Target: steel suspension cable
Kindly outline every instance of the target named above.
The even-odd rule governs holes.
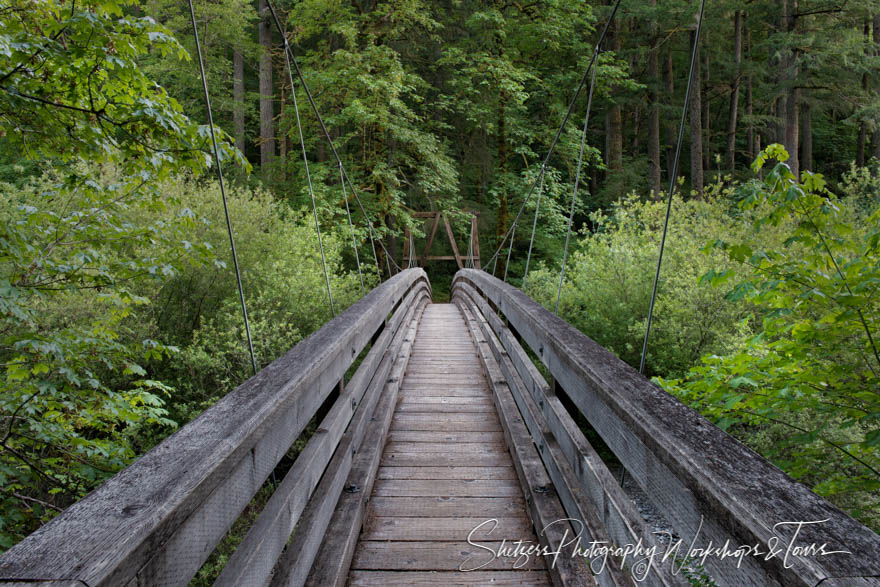
[[[592,74],[588,94],[588,101],[578,159],[574,186],[571,201],[567,227],[566,237],[555,306],[554,313],[558,315],[561,293],[565,271],[576,199],[580,179],[590,113],[593,94],[595,84],[596,68],[594,68]],[[599,52],[599,45],[596,49],[597,56]]]
[[[510,243],[506,261],[504,269],[503,280],[506,282],[510,261],[515,236],[516,228],[516,218],[511,228],[512,228]]]
[[[356,238],[345,187],[345,181],[342,172],[342,166],[340,162],[339,166],[340,172],[342,193],[348,221],[350,228],[352,240],[352,245],[358,270],[358,274],[362,291],[362,294],[365,294],[365,286],[360,264],[359,255]]]
[[[592,69],[596,63],[598,53],[598,49],[603,43],[607,35],[610,25],[613,21],[620,5],[621,0],[616,0],[608,20],[605,24],[590,61],[577,87],[573,97],[543,161],[541,166],[546,166],[565,127],[573,111],[581,92],[584,87]],[[514,223],[508,231],[510,233],[523,211],[537,184],[537,179],[533,182],[514,220]],[[493,261],[500,252],[506,239],[505,238],[488,261]]]
[[[321,115],[291,47],[287,39],[271,0],[267,0],[267,4],[276,26],[277,31],[282,36],[289,73],[291,65],[296,72],[327,142],[336,160],[342,167],[342,173],[359,207],[365,218],[369,230],[374,259],[378,273],[381,280],[381,269],[376,252],[376,237],[373,225],[359,197],[357,190],[344,167],[344,165]],[[388,276],[391,276],[389,259],[391,255],[380,238],[378,243],[386,255],[386,264],[388,268]],[[399,265],[394,260],[394,266],[400,269]]]
[[[670,173],[667,204],[662,234],[647,321],[645,334],[643,342],[639,370],[644,375],[647,348],[657,294],[660,274],[668,227],[670,217],[683,137],[684,127],[686,122],[693,81],[697,48],[698,49],[705,5],[705,0],[702,0],[700,8],[690,62],[688,81],[681,117],[673,166]]]
[[[538,188],[538,198],[536,204],[536,208],[533,223],[526,262],[521,288],[525,288],[530,262],[537,224],[542,196],[544,177],[546,171],[546,167],[542,165],[540,172],[540,184]]]
[[[249,323],[245,298],[235,244],[233,229],[229,212],[224,181],[214,125],[210,100],[200,42],[192,0],[188,0],[191,22],[193,30],[204,94],[213,149],[214,158],[216,165],[228,235],[229,237],[233,264],[239,295],[250,358],[254,375],[258,372]]]
[[[304,137],[298,105],[290,64],[290,60],[287,52],[285,50],[285,57],[288,75],[291,88],[290,94],[293,102],[295,114],[305,169],[307,181],[313,212],[317,235],[320,254],[325,280],[331,315],[335,317],[335,310],[322,238],[319,220],[317,212],[317,206],[312,183]],[[285,37],[285,47],[287,42]]]

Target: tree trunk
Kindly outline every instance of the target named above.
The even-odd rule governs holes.
[[[873,17],[873,42],[875,50],[874,53],[875,56],[880,56],[880,12]],[[880,129],[876,129],[872,134],[872,146],[873,156],[879,160],[880,160]],[[877,93],[876,81],[874,91]]]
[[[665,123],[666,147],[666,164],[668,172],[668,176],[671,178],[675,172],[673,169],[676,144],[677,137],[674,123],[671,118]],[[674,101],[674,84],[672,54],[667,52],[664,62],[664,72],[665,92],[668,104],[671,105]]]
[[[702,110],[703,155],[703,170],[709,170],[712,164],[711,153],[710,120],[710,105],[707,97],[710,87],[710,67],[709,50],[703,53],[704,62],[703,67],[704,79],[703,77]],[[700,41],[706,43],[706,36]]]
[[[609,171],[621,170],[622,166],[623,138],[623,130],[622,113],[620,105],[613,103],[610,107],[606,114],[606,138],[605,159],[606,165]],[[609,28],[608,37],[608,47],[613,51],[619,53],[620,49],[620,37],[618,33],[616,23],[612,23]]]
[[[660,122],[659,99],[659,86],[661,82],[659,71],[657,40],[657,24],[652,24],[651,48],[648,58],[648,75],[651,86],[649,94],[648,141],[647,147],[649,167],[649,182],[655,198],[659,197],[661,189],[660,152]],[[656,0],[652,0],[652,6],[656,6]]]
[[[754,125],[752,121],[753,111],[753,95],[752,76],[746,76],[746,108],[747,122],[747,155],[749,164],[753,161],[757,154],[756,147],[756,141]],[[745,36],[745,42],[747,50],[751,50],[751,38],[750,31],[744,22]]]
[[[691,45],[695,50],[694,63],[694,78],[695,82],[692,87],[692,94],[690,98],[689,111],[690,128],[691,182],[692,189],[697,193],[697,197],[702,198],[704,185],[703,174],[702,114],[701,94],[700,49],[699,44],[695,46],[696,36],[695,30],[690,33]]]
[[[273,162],[275,151],[273,90],[272,75],[272,40],[271,17],[267,5],[267,0],[259,0],[259,10],[261,19],[259,25],[259,42],[262,47],[259,63],[260,119],[260,159],[261,167],[269,165]]]
[[[278,137],[280,166],[279,175],[278,179],[282,182],[286,180],[286,166],[288,146],[288,140],[287,132],[284,132],[282,128],[279,128],[280,136]],[[279,117],[282,121],[285,120],[286,100],[287,98],[286,93],[287,87],[282,83],[280,87],[279,113]]]
[[[801,121],[802,126],[801,141],[801,146],[800,165],[802,170],[812,171],[813,164],[812,125],[811,105],[806,102],[801,105],[802,112]]]
[[[506,170],[508,156],[506,138],[506,92],[501,89],[497,110],[498,135],[497,140],[497,168],[499,172],[498,176],[502,176]],[[500,245],[508,230],[508,204],[505,186],[499,191],[498,214],[496,226],[496,240]],[[495,275],[504,275],[506,264],[506,255],[503,250],[498,252],[497,263],[498,271]],[[504,242],[505,247],[511,246],[511,242]]]
[[[234,108],[233,113],[235,146],[243,153],[245,149],[245,119],[244,110],[245,106],[244,87],[244,62],[243,57],[240,51],[235,49],[233,53],[233,94]]]
[[[798,54],[796,49],[792,49],[785,54],[784,61],[784,73],[787,86],[785,94],[784,145],[790,156],[788,164],[795,177],[799,177],[799,164],[798,160],[799,142],[799,91],[797,87],[798,79]],[[786,0],[786,30],[790,33],[795,31],[797,23],[797,16],[798,4],[797,0]]]
[[[612,105],[606,114],[606,134],[605,157],[606,165],[609,171],[621,170],[622,166],[622,122],[621,109],[619,105]]]
[[[734,14],[734,59],[735,65],[734,78],[731,89],[727,130],[727,163],[728,169],[731,174],[735,172],[736,154],[736,137],[740,79],[742,56],[742,12],[737,10]]]

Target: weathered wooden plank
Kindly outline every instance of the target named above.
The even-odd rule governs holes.
[[[510,517],[522,512],[526,508],[522,498],[444,497],[380,497],[372,497],[371,504],[373,515],[388,517],[473,517],[481,516],[492,517]]]
[[[459,480],[446,481],[434,480],[381,480],[375,485],[374,494],[378,496],[391,497],[417,497],[440,496],[473,497],[519,497],[522,493],[518,484],[512,481],[506,482],[495,480]]]
[[[418,309],[426,299],[422,291],[413,301],[420,304],[403,306],[373,346],[346,389],[325,417],[318,431],[311,439],[270,499],[260,516],[225,566],[215,584],[235,586],[246,580],[252,585],[265,584],[295,525],[320,479],[356,409],[372,413],[394,361],[393,354],[398,352],[407,329]],[[370,388],[364,394],[368,383]]]
[[[767,545],[771,539],[790,544],[796,530],[798,544],[826,544],[830,549],[856,553],[811,557],[792,557],[785,566],[779,557],[761,560],[757,575],[749,569],[736,569],[736,563],[709,558],[706,562],[711,573],[717,576],[734,574],[737,581],[759,584],[816,584],[830,577],[880,577],[880,559],[866,554],[880,551],[880,537],[791,479],[763,459],[669,395],[582,334],[514,288],[482,272],[462,270],[454,283],[469,282],[496,305],[527,344],[535,351],[569,396],[687,543],[697,535],[702,542]],[[799,527],[775,525],[783,520],[829,520],[825,523]],[[752,557],[744,566],[756,563]]]
[[[464,403],[457,405],[453,404],[433,403],[426,403],[407,401],[400,404],[397,410],[399,414],[437,414],[494,413],[494,406],[478,403]]]
[[[417,387],[407,386],[405,385],[401,387],[401,391],[408,397],[436,397],[440,396],[451,397],[477,397],[481,398],[485,397],[485,390],[478,386],[462,387],[458,386],[454,387]]]
[[[479,323],[510,386],[514,397],[539,448],[539,452],[555,484],[560,490],[560,496],[569,515],[585,523],[585,539],[620,544],[635,544],[640,541],[647,548],[655,547],[662,553],[666,548],[659,543],[646,522],[637,513],[632,503],[568,414],[557,397],[552,396],[548,385],[511,333],[483,299],[476,295],[466,284],[459,291],[466,293],[470,304],[479,306],[474,312],[487,321]],[[686,585],[684,577],[673,572],[674,560],[658,561],[651,566],[649,576],[639,575],[643,583],[663,585]],[[599,576],[600,581],[613,578],[609,576]]]
[[[410,404],[437,404],[462,406],[465,405],[494,405],[484,392],[483,396],[469,397],[441,396],[418,397],[417,395],[403,394],[399,405]]]
[[[497,363],[508,384],[509,389],[530,434],[537,446],[539,454],[551,479],[568,516],[578,523],[572,523],[573,530],[578,532],[584,543],[593,542],[608,544],[613,543],[570,467],[534,400],[526,391],[523,383],[504,349],[478,308],[471,305],[469,307],[482,331]],[[620,561],[610,557],[607,565],[603,565],[603,556],[590,564],[601,564],[604,571],[595,577],[600,586],[609,587],[632,584],[632,576],[628,576],[620,567]],[[680,585],[683,583],[668,572],[657,576],[651,576],[650,585]],[[636,544],[638,536],[626,535],[624,541],[617,544]],[[655,541],[647,536],[646,549],[655,546]]]
[[[378,479],[517,479],[516,473],[513,467],[509,465],[495,467],[453,466],[448,467],[430,466],[390,466],[386,465],[380,466],[378,473]]]
[[[371,493],[384,443],[393,413],[402,374],[409,360],[409,354],[417,325],[424,306],[420,307],[408,330],[395,359],[394,367],[384,386],[381,398],[374,411],[363,441],[353,460],[352,469],[345,484],[346,490],[338,498],[336,508],[327,527],[316,558],[308,575],[306,584],[326,587],[345,583],[351,561],[363,521],[366,501]],[[301,557],[295,551],[290,550],[288,557]],[[287,584],[299,574],[292,572]],[[293,564],[284,561],[289,567]]]
[[[405,570],[409,571],[440,570],[455,571],[531,569],[542,569],[546,567],[543,557],[534,554],[520,556],[496,557],[495,555],[502,546],[501,542],[481,542],[479,546],[464,542],[432,542],[360,541],[352,566],[358,570]]]
[[[467,518],[463,517],[451,518],[432,517],[412,518],[371,517],[365,526],[362,535],[364,540],[433,541],[466,541],[469,536],[475,541],[502,540],[514,541],[519,540],[536,540],[531,523],[524,511],[517,516],[492,518],[480,517]]]
[[[477,571],[465,573],[461,572],[409,572],[405,573],[380,571],[359,571],[352,572],[349,586],[354,587],[368,587],[372,586],[389,587],[401,586],[424,587],[435,587],[439,585],[450,587],[472,587],[476,585],[488,585],[534,587],[543,587],[550,584],[546,573],[542,571]]]
[[[549,571],[554,585],[595,585],[596,581],[582,558],[572,556],[572,544],[566,540],[578,534],[569,522],[535,447],[506,383],[473,314],[463,303],[460,307],[475,341],[488,377],[510,451],[514,456],[514,464],[529,505],[529,509],[533,523],[538,530],[541,544],[550,551],[560,551]]]
[[[369,341],[404,294],[418,281],[427,285],[425,272],[417,269],[401,273],[380,286],[210,408],[206,412],[8,552],[0,560],[0,578],[37,579],[65,576],[92,585],[126,585],[147,565],[145,580],[154,577],[153,571],[174,567],[179,574],[168,579],[174,582],[186,581],[195,571],[282,456],[348,368],[352,360]],[[229,489],[223,508],[205,519],[205,531],[198,543],[188,542],[187,553],[156,553],[157,545],[165,545],[213,493],[233,478],[242,485]],[[250,476],[234,476],[244,459],[252,460]]]
[[[502,433],[498,432],[458,432],[416,431],[393,430],[389,432],[388,442],[436,443],[471,443],[494,444],[502,444],[506,447],[505,441]]]
[[[463,455],[459,458],[467,459],[472,454],[507,454],[507,449],[505,443],[457,442],[404,442],[391,440],[386,446],[385,451],[393,454],[422,452]]]
[[[463,416],[475,415],[480,416],[480,414],[448,414],[432,416],[412,415],[396,415],[392,425],[394,430],[409,430],[442,431],[460,432],[469,431],[500,431],[500,424],[496,421],[489,421],[484,417],[477,419],[468,419]]]
[[[471,453],[466,455],[451,453],[427,452],[385,452],[382,457],[381,466],[418,466],[429,463],[433,466],[454,466],[466,463],[470,466],[482,467],[481,466],[489,467],[508,466],[511,458],[507,453],[495,452]]]

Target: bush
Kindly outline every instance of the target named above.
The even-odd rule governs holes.
[[[633,195],[619,202],[608,216],[598,211],[591,215],[596,231],[584,230],[570,255],[560,298],[559,313],[561,317],[636,368],[639,363],[665,207],[664,202],[642,201]],[[717,188],[705,201],[693,200],[684,202],[676,196],[668,235],[646,366],[647,374],[683,374],[706,353],[722,353],[735,347],[749,330],[745,304],[729,304],[722,292],[700,281],[700,276],[725,260],[721,251],[702,256],[699,251],[711,239],[740,232],[742,222],[728,215],[730,191],[722,192]],[[527,293],[551,311],[555,306],[559,275],[558,267],[542,267],[528,275]]]

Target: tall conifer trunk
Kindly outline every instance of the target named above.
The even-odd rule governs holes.
[[[675,145],[677,138],[675,126],[672,118],[669,118],[665,124],[666,146],[666,163],[668,176],[671,177],[676,172],[673,170]],[[673,65],[671,53],[667,51],[665,58],[663,71],[666,99],[666,103],[671,106],[674,102],[675,92],[674,86]]]
[[[623,137],[623,130],[622,113],[620,105],[615,103],[608,110],[606,114],[606,137],[605,162],[609,172],[619,171],[622,167]],[[608,32],[608,46],[614,51],[619,53],[621,45],[616,23],[612,23]]]
[[[753,94],[752,75],[746,76],[746,95],[747,135],[747,159],[750,164],[756,156],[756,140],[754,124],[752,121],[753,111]],[[746,51],[751,50],[751,34],[745,19],[748,15],[744,15],[744,23],[743,21]]]
[[[261,19],[259,25],[259,40],[262,50],[259,61],[260,120],[260,166],[267,166],[273,162],[275,151],[273,90],[272,75],[272,40],[271,15],[268,9],[266,0],[259,0],[259,11]]]
[[[880,12],[873,17],[873,32],[874,56],[880,56]],[[872,146],[873,156],[880,160],[880,129],[876,129],[872,134]],[[874,89],[875,95],[878,91],[877,80],[874,80],[875,85]]]
[[[799,74],[798,67],[798,51],[793,48],[787,51],[783,59],[783,74],[785,78],[786,85],[784,97],[785,101],[784,112],[784,130],[783,143],[789,154],[788,164],[795,176],[799,177],[799,163],[798,159],[799,143],[799,90],[797,86]],[[797,15],[798,5],[797,0],[785,0],[785,20],[786,30],[790,33],[795,31],[797,23]]]
[[[691,94],[689,108],[690,133],[691,183],[692,189],[696,192],[698,197],[702,198],[704,185],[703,170],[702,111],[701,94],[700,49],[699,44],[695,46],[696,36],[696,29],[690,32],[691,45],[696,53],[694,57],[694,78]]]
[[[734,61],[735,65],[734,78],[731,88],[731,93],[729,106],[727,130],[727,166],[730,173],[735,172],[736,156],[736,138],[741,68],[742,56],[742,11],[735,11],[734,16]]]
[[[801,122],[802,126],[801,141],[801,146],[800,165],[802,170],[812,171],[813,166],[812,123],[812,110],[809,102],[804,102],[801,106],[802,111]]]
[[[648,123],[648,154],[650,181],[650,185],[655,197],[659,197],[661,189],[660,146],[660,110],[659,87],[661,82],[659,70],[657,39],[657,27],[654,22],[651,26],[651,48],[648,60],[648,75],[652,84],[649,96],[650,101]],[[656,0],[652,0],[652,6],[656,6]]]
[[[234,107],[233,111],[234,133],[235,145],[240,151],[244,152],[245,148],[245,122],[244,109],[245,105],[244,90],[244,63],[243,56],[239,50],[235,49],[233,53],[233,95]]]

